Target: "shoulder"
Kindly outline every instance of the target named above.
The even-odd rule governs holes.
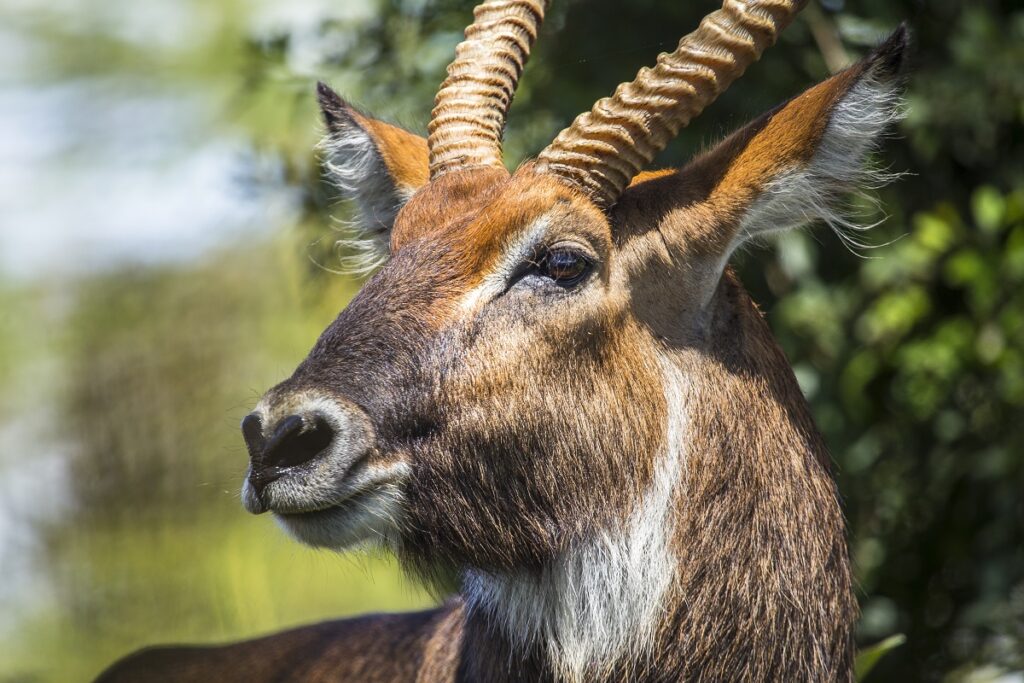
[[[96,683],[210,681],[218,683],[259,683],[263,681],[354,681],[415,680],[429,649],[436,658],[442,652],[436,636],[453,635],[452,623],[461,623],[461,604],[451,603],[437,609],[412,613],[370,615],[310,625],[242,642],[219,645],[181,645],[144,648],[118,661],[100,675]]]

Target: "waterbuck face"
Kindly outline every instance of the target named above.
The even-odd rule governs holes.
[[[690,385],[703,381],[691,360],[710,353],[750,305],[723,293],[728,257],[746,239],[820,218],[841,222],[834,198],[861,179],[863,158],[893,115],[895,79],[907,39],[900,31],[868,59],[761,117],[680,171],[637,174],[680,124],[668,120],[687,107],[654,108],[638,119],[623,109],[637,98],[611,99],[579,119],[536,159],[509,176],[499,159],[500,126],[473,89],[456,96],[471,56],[489,59],[487,30],[520,40],[519,70],[532,38],[517,19],[512,30],[478,10],[479,27],[469,35],[438,98],[429,141],[361,114],[321,85],[320,98],[328,129],[325,162],[336,182],[359,204],[361,244],[368,262],[383,264],[323,335],[292,377],[268,392],[242,426],[252,460],[242,499],[251,512],[273,511],[292,534],[311,545],[341,548],[362,540],[382,540],[416,565],[443,563],[491,572],[544,566],[572,547],[625,533],[635,520],[656,525],[678,479]],[[519,69],[499,69],[475,82],[493,85],[494,73],[514,81]],[[535,23],[544,6],[523,1]]]
[[[270,392],[254,413],[262,431],[296,416],[294,436],[283,436],[271,451],[303,451],[289,458],[280,476],[264,484],[256,464],[245,489],[251,510],[273,509],[296,536],[311,543],[336,547],[381,534],[417,558],[453,560],[491,568],[539,564],[584,535],[626,513],[650,481],[650,457],[663,440],[662,378],[652,334],[630,312],[629,282],[620,268],[609,219],[588,200],[528,166],[512,177],[485,171],[454,173],[423,189],[400,211],[390,231],[390,258],[323,335],[294,376]],[[321,431],[332,434],[330,445],[312,439]]]

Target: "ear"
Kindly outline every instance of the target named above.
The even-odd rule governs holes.
[[[387,258],[390,232],[399,210],[420,187],[427,183],[429,175],[427,144],[425,139],[398,127],[374,119],[359,112],[323,83],[318,83],[318,98],[328,133],[321,145],[328,179],[339,188],[345,197],[355,200],[358,210],[351,237],[339,241],[340,246],[349,248],[355,255],[350,264],[352,270],[369,271]]]
[[[901,83],[900,76],[908,41],[907,30],[902,26],[867,58],[753,121],[675,174],[648,174],[639,178],[621,197],[622,210],[633,212],[646,203],[645,215],[638,219],[649,229],[656,226],[671,248],[683,252],[687,262],[705,274],[703,285],[713,288],[733,251],[749,239],[823,219],[847,239],[844,231],[858,227],[844,212],[844,199],[850,191],[884,182],[886,174],[870,170],[867,157],[879,144],[889,124],[899,118]]]

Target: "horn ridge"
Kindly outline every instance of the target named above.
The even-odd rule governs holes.
[[[697,30],[684,37],[674,52],[660,54],[654,66],[641,68],[634,81],[619,85],[612,96],[598,101],[591,110],[580,115],[538,157],[539,166],[579,189],[604,208],[611,206],[636,174],[652,161],[671,139],[745,71],[778,36],[805,4],[807,0],[724,0],[722,8],[704,17]]]
[[[448,66],[447,75],[436,96],[428,131],[430,176],[432,180],[452,169],[476,166],[503,168],[501,144],[506,119],[518,82],[543,19],[548,0],[487,0],[474,8],[474,21],[465,31],[465,39],[457,46],[455,60]]]

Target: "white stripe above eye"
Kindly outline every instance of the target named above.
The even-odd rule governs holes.
[[[548,212],[539,217],[525,229],[515,234],[503,247],[502,252],[491,271],[485,274],[480,283],[476,287],[465,294],[460,303],[461,310],[471,312],[499,295],[507,289],[510,280],[522,263],[532,258],[538,245],[551,227],[553,221],[552,213]]]

